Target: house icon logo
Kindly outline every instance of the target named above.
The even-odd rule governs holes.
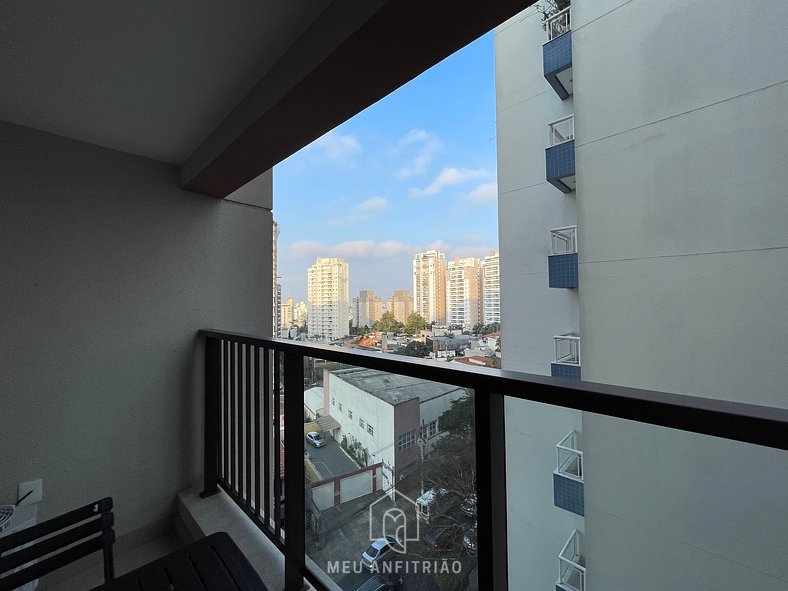
[[[394,489],[393,496],[383,495],[369,506],[369,539],[373,542],[380,539],[387,539],[393,551],[400,554],[406,553],[408,542],[420,540],[419,531],[418,506],[414,500]]]

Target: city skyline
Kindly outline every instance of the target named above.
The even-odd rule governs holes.
[[[279,273],[283,299],[292,296],[295,301],[306,300],[306,270],[317,257],[339,257],[347,260],[351,268],[350,293],[371,289],[387,296],[397,289],[411,289],[411,260],[416,253],[432,249],[444,251],[447,257],[484,257],[498,248],[495,125],[495,101],[492,34],[487,34],[279,164],[274,170],[274,216],[279,224]]]

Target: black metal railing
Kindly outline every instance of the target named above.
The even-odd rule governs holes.
[[[305,491],[303,417],[304,359],[310,357],[474,389],[476,439],[478,539],[477,571],[488,589],[507,590],[507,540],[504,405],[505,397],[536,402],[764,446],[788,450],[788,410],[783,409],[513,372],[432,362],[407,357],[210,330],[199,331],[205,339],[205,404],[204,497],[223,489],[271,541],[284,553],[286,591],[301,590],[304,577],[319,591],[327,587],[305,566]],[[279,426],[284,425],[284,440]]]

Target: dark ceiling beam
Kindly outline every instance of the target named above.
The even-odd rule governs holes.
[[[350,1],[338,0],[313,24],[271,71],[183,165],[182,188],[222,199],[314,140],[406,83],[443,59],[530,5],[535,0],[464,0],[444,1],[428,0]]]

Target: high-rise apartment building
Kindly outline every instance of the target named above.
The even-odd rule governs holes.
[[[412,263],[413,271],[413,301],[414,311],[421,315],[428,322],[434,322],[438,324],[446,324],[446,263],[445,254],[436,250],[430,250],[415,255]]]
[[[413,298],[408,290],[394,290],[392,295],[387,300],[387,310],[393,313],[396,320],[404,324],[407,320],[408,316],[414,311]]]
[[[277,221],[272,221],[272,252],[273,282],[272,318],[273,336],[278,337],[281,331],[281,286],[278,282],[278,238],[280,233],[280,229]]]
[[[285,302],[281,304],[281,312],[280,317],[281,329],[286,330],[290,329],[293,325],[294,321],[294,303],[292,297],[289,296]]]
[[[765,405],[786,407],[784,360],[787,324],[773,321],[784,314],[788,280],[788,251],[785,247],[785,202],[788,81],[784,28],[788,11],[783,0],[767,0],[752,11],[733,1],[572,0],[571,6],[544,17],[531,8],[498,27],[495,31],[502,341],[503,369],[577,378],[584,380]],[[776,569],[788,530],[785,508],[788,473],[767,467],[776,451],[535,403],[506,401],[509,574],[510,588],[597,591],[788,588],[785,571]],[[757,535],[744,535],[743,520],[765,524]]]
[[[338,339],[348,335],[349,287],[348,279],[349,275],[348,263],[340,258],[321,258],[317,259],[316,264],[308,269],[308,337],[329,340]]]
[[[499,252],[493,251],[482,260],[482,283],[483,305],[483,320],[484,324],[500,323],[501,318],[500,309],[500,281]]]
[[[375,290],[363,290],[359,292],[359,296],[353,299],[352,314],[353,312],[353,326],[358,327],[370,327],[381,318],[383,311],[383,299],[376,295]]]
[[[449,325],[458,325],[464,328],[471,328],[483,320],[482,305],[482,266],[479,258],[456,258],[448,263],[446,291],[447,311],[447,321]]]

